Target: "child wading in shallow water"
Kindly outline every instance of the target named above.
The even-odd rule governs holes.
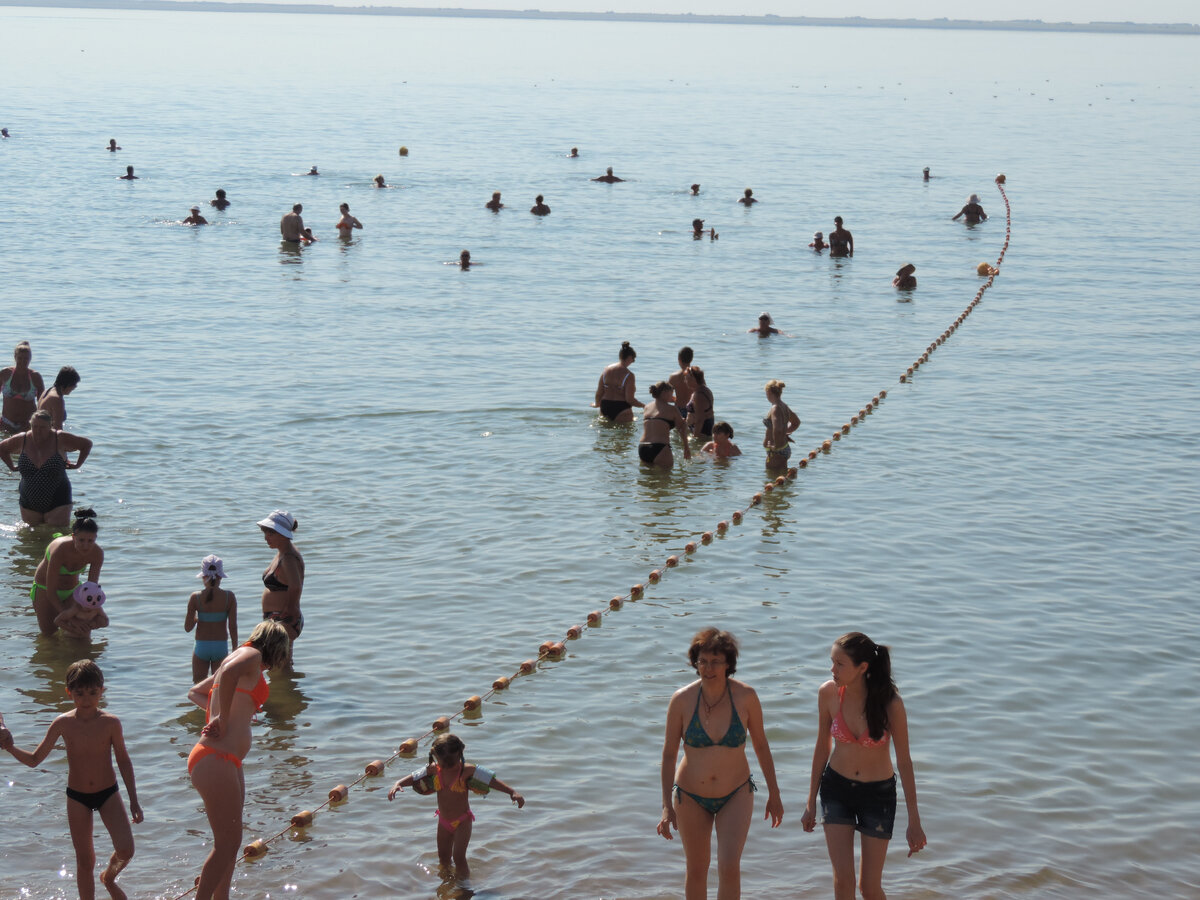
[[[437,793],[438,807],[437,845],[440,863],[446,869],[453,863],[459,878],[469,877],[470,871],[466,856],[466,850],[471,837],[474,814],[470,811],[468,790],[484,795],[493,788],[509,795],[519,808],[524,807],[524,797],[499,779],[488,769],[464,761],[465,746],[457,735],[441,734],[433,741],[427,766],[397,781],[387,796],[390,801],[405,787],[410,786],[419,794]]]
[[[95,893],[94,875],[95,853],[92,837],[93,812],[98,812],[113,841],[114,851],[99,879],[112,897],[124,900],[126,894],[116,883],[116,878],[134,855],[134,843],[129,819],[119,793],[112,764],[114,754],[128,794],[133,823],[139,823],[144,819],[137,798],[132,764],[126,749],[119,719],[98,707],[104,688],[103,673],[92,660],[80,660],[69,666],[66,676],[66,689],[76,708],[56,718],[39,746],[31,753],[17,748],[7,730],[0,726],[0,747],[28,766],[37,767],[43,762],[60,738],[65,744],[68,762],[67,817],[77,861],[77,885],[81,900],[93,900]]]

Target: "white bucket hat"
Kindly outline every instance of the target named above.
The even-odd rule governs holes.
[[[297,522],[286,510],[275,510],[256,524],[261,528],[273,530],[288,539],[293,538]]]
[[[226,575],[223,568],[223,563],[221,559],[215,555],[210,554],[202,560],[200,570],[196,577],[203,579],[214,578],[225,579]]]

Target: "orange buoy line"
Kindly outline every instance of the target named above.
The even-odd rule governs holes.
[[[239,861],[261,859],[268,851],[268,846],[294,830],[311,827],[318,812],[349,801],[350,790],[372,777],[380,777],[395,759],[415,757],[420,743],[426,738],[447,731],[455,719],[481,717],[484,702],[500,692],[509,689],[519,676],[535,674],[542,661],[560,661],[566,657],[566,641],[580,639],[589,628],[600,627],[604,617],[622,609],[626,602],[643,599],[647,585],[638,583],[631,586],[626,593],[612,597],[607,608],[594,610],[586,615],[584,624],[571,625],[566,631],[564,640],[546,640],[539,647],[537,656],[522,662],[511,676],[499,676],[485,694],[468,697],[458,712],[439,717],[419,736],[403,740],[387,759],[376,759],[366,765],[363,774],[348,784],[338,784],[329,791],[327,799],[311,810],[303,810],[292,817],[288,826],[271,837],[254,840],[245,847]],[[750,510],[762,503],[764,497],[798,477],[799,471],[812,465],[823,454],[829,454],[837,442],[876,410],[887,396],[887,390],[880,390],[845,424],[788,470],[763,486],[761,491],[754,494],[746,506],[731,513],[730,521],[720,520],[713,531],[704,531],[699,538],[699,545],[709,545],[715,534],[727,534],[730,523],[739,524]],[[992,285],[1008,248],[1011,236],[1011,207],[1004,189],[1006,177],[1002,173],[994,179],[1006,208],[1006,229],[1004,243],[994,266],[987,270],[990,274],[973,299],[955,320],[898,379],[905,383],[953,333],[966,319]],[[662,566],[648,573],[646,581],[658,585],[669,570],[679,566],[679,555],[670,555]],[[698,550],[698,543],[694,540],[685,544],[684,553],[690,556]],[[172,899],[181,900],[195,891],[194,887]]]

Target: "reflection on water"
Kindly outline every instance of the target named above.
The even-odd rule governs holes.
[[[39,634],[34,639],[34,652],[30,660],[29,672],[36,685],[29,680],[22,680],[19,691],[44,709],[64,711],[74,706],[65,691],[65,675],[71,664],[82,659],[91,659],[100,664],[108,642],[104,640],[85,641],[70,637],[61,632],[49,637]]]

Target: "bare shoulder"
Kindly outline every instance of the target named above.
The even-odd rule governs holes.
[[[818,693],[818,697],[822,700],[827,699],[836,695],[836,683],[832,680],[828,680],[820,686]]]
[[[729,687],[732,695],[739,700],[748,699],[757,702],[758,698],[755,689],[746,683],[735,679],[730,678],[728,681]]]
[[[672,696],[672,701],[681,699],[693,693],[698,689],[700,682],[698,678],[696,680],[678,689]]]

